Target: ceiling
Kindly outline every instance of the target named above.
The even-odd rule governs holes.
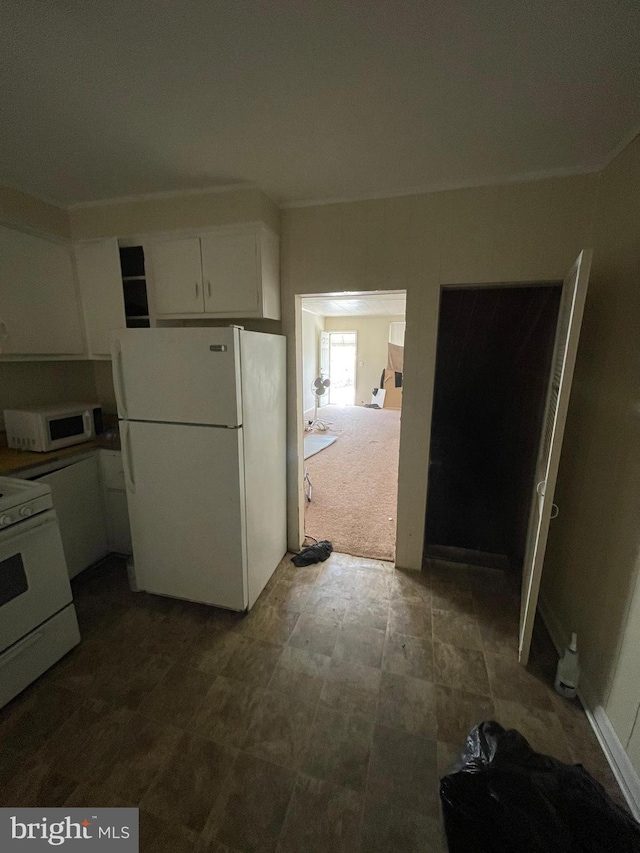
[[[257,185],[280,203],[362,197],[596,170],[632,135],[640,118],[640,4],[635,0],[596,3],[591,0],[460,0],[369,0],[342,4],[339,0],[162,0],[8,0],[2,3],[0,182],[67,204],[142,194],[221,186]]]
[[[339,316],[385,316],[404,315],[406,310],[406,293],[391,293],[341,295],[317,297],[303,297],[302,302],[303,310],[322,316],[334,317]]]

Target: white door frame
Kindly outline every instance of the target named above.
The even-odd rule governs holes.
[[[544,281],[533,281],[490,283],[483,283],[479,282],[455,284],[444,284],[440,286],[438,300],[438,314],[436,320],[436,332],[435,343],[436,349],[440,327],[439,312],[440,304],[440,296],[443,290],[457,290],[503,288],[534,288],[554,286],[563,286],[563,280],[546,280]],[[431,393],[432,401],[435,387],[435,376],[436,364],[434,358]],[[520,653],[520,661],[523,665],[527,665],[528,655],[528,645],[527,652],[524,656]],[[431,426],[431,421],[429,427],[429,457],[430,459]],[[427,479],[427,492],[425,500],[425,510],[428,505],[428,477]],[[590,250],[584,250],[588,254],[590,259]],[[549,388],[551,383],[551,377],[549,377]],[[532,490],[535,485],[532,479]],[[535,592],[537,598],[537,586]],[[548,388],[546,395],[548,399]],[[433,415],[432,411],[431,420]]]
[[[318,362],[319,366],[318,375],[324,375],[329,378],[330,371],[330,333],[323,329],[320,333],[320,351],[318,355]],[[318,408],[328,405],[329,401],[330,392],[328,392],[318,399]],[[326,364],[324,359],[325,355],[325,340],[326,342]]]
[[[304,451],[303,447],[304,427],[302,409],[304,396],[303,377],[302,320],[302,307],[304,299],[316,297],[342,296],[346,293],[356,296],[398,293],[407,296],[407,306],[405,312],[405,321],[408,315],[409,295],[408,289],[393,289],[373,291],[345,291],[306,293],[294,293],[294,306],[293,327],[295,354],[295,374],[293,380],[295,391],[294,410],[292,414],[295,418],[295,448],[288,457],[288,475],[287,479],[289,492],[288,501],[288,542],[290,550],[299,550],[305,538],[304,527],[306,501],[304,487]],[[295,494],[293,503],[297,504],[297,513],[293,514],[290,494]],[[403,387],[403,403],[407,401],[408,395]],[[396,518],[396,551],[398,539],[398,527]],[[401,431],[400,444],[400,459],[403,445]],[[405,352],[405,367],[407,361]]]

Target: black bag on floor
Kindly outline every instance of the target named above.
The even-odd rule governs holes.
[[[326,540],[322,540],[315,544],[304,548],[292,558],[292,563],[298,567],[311,565],[320,562],[326,561],[329,557],[333,550],[332,542]]]
[[[568,765],[533,751],[524,737],[515,730],[505,731],[497,722],[484,722],[473,729],[467,737],[465,750],[452,772],[441,779],[440,792],[449,853],[609,853],[640,853],[640,825],[621,807],[611,799],[600,784],[580,765]]]

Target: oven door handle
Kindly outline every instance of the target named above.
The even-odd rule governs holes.
[[[54,524],[58,523],[57,515],[53,509],[50,509],[38,514],[27,518],[25,520],[4,529],[0,531],[0,560],[5,545],[14,539],[23,536],[27,533],[45,525]]]
[[[0,655],[0,668],[2,668],[21,654],[37,642],[41,641],[43,637],[42,631],[38,633],[30,635],[15,644],[8,650],[4,654]]]

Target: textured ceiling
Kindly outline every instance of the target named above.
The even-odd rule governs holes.
[[[640,3],[636,0],[612,0],[606,3],[548,0],[384,0],[314,0],[254,2],[211,0],[3,0],[0,32],[1,86],[0,181],[65,204],[156,192],[248,183],[259,186],[279,202],[389,194],[415,189],[467,185],[597,169],[632,132],[640,117]]]
[[[381,293],[375,294],[339,296],[329,297],[304,297],[302,301],[302,309],[321,316],[383,316],[404,315],[406,308],[406,293]]]

